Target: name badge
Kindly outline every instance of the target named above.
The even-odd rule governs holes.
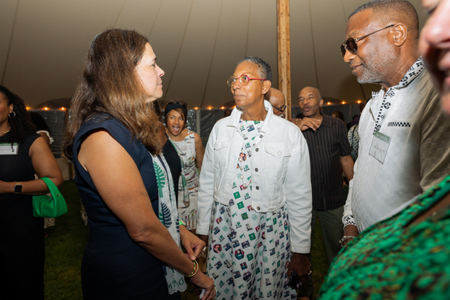
[[[18,153],[18,145],[19,144],[15,143],[11,146],[11,143],[0,143],[0,155],[17,155]]]
[[[384,164],[385,157],[387,153],[390,141],[390,137],[384,134],[377,131],[378,132],[375,132],[369,152],[369,154],[379,161],[382,164]]]

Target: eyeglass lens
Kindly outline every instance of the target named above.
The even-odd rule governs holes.
[[[353,54],[356,54],[357,52],[357,46],[356,42],[353,38],[349,38],[342,46],[341,44],[341,52],[344,57],[347,50]]]
[[[239,78],[239,83],[243,86],[247,85],[249,81],[249,77],[246,75],[241,75]],[[228,78],[227,82],[228,86],[232,87],[234,83],[235,84],[237,80],[237,78],[233,76],[232,76]]]

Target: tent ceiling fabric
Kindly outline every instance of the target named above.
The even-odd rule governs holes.
[[[81,0],[75,1],[37,0],[0,0],[0,82],[22,97],[29,106],[33,107],[48,100],[71,97],[79,80],[85,55],[93,37],[105,29],[116,27],[137,30],[147,36],[158,58],[158,64],[163,68],[164,100],[175,98],[188,102],[190,108],[211,106],[217,108],[233,99],[225,81],[233,72],[237,62],[247,55],[262,57],[271,65],[273,74],[272,86],[277,87],[277,55],[276,0]],[[372,91],[380,88],[373,85],[359,85],[342,59],[339,48],[344,39],[344,31],[348,15],[367,0],[290,0],[291,39],[291,73],[293,106],[297,104],[297,94],[303,86],[319,86],[323,96],[353,102],[370,96]],[[419,0],[410,1],[417,8],[422,28],[425,19]]]

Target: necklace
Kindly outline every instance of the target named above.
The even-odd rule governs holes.
[[[0,136],[2,136],[9,132],[10,130],[11,129],[7,130],[7,131],[0,134]]]

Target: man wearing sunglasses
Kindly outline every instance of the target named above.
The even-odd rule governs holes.
[[[359,83],[381,84],[381,90],[373,95],[362,113],[359,125],[359,155],[354,168],[354,173],[344,211],[344,236],[341,241],[344,245],[360,232],[375,223],[399,211],[407,205],[408,200],[437,183],[450,171],[450,158],[447,150],[450,146],[450,122],[441,114],[438,94],[432,84],[418,51],[419,25],[416,10],[408,1],[400,0],[372,1],[359,7],[350,15],[346,29],[346,40],[340,47],[343,58],[348,64]]]
[[[265,96],[265,100],[268,100],[272,106],[274,115],[278,116],[282,118],[286,118],[284,113],[286,109],[285,100],[283,93],[279,90],[271,87],[269,91]]]

